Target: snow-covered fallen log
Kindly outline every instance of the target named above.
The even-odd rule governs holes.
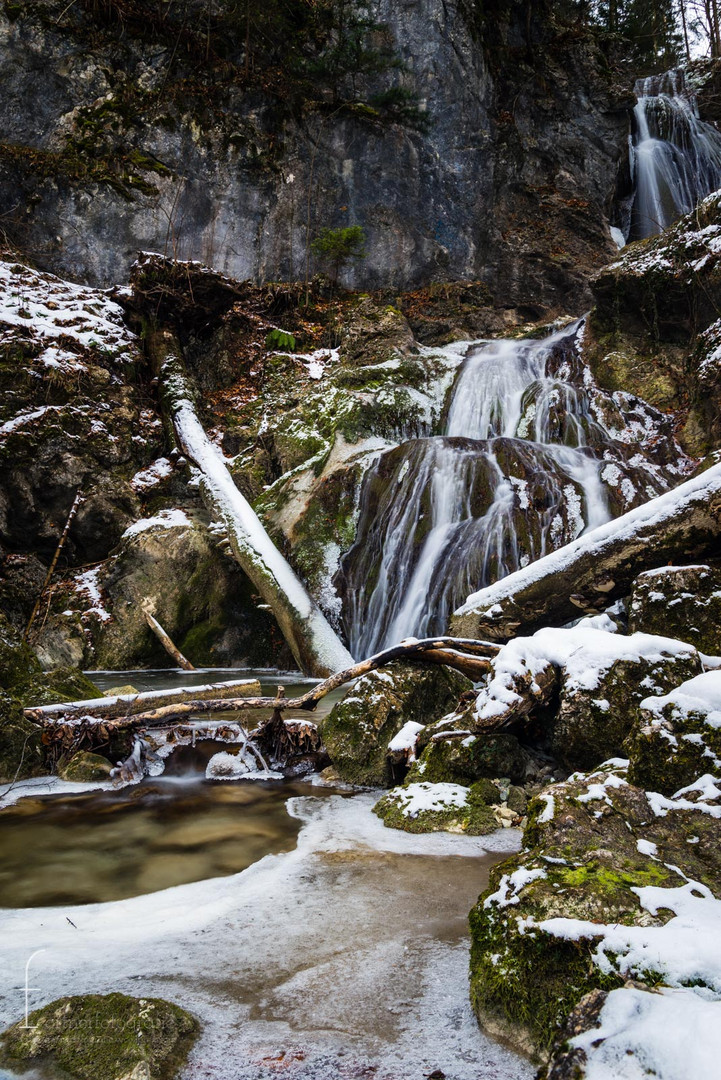
[[[470,596],[452,617],[452,632],[457,635],[504,641],[516,635],[529,635],[544,625],[562,625],[584,613],[597,611],[628,592],[632,581],[640,573],[672,561],[688,562],[718,549],[721,542],[721,465],[716,465],[692,479],[618,518],[583,535],[571,543]]]
[[[24,709],[24,717],[36,723],[44,723],[60,717],[67,721],[75,717],[111,718],[135,716],[155,707],[168,707],[191,701],[221,700],[245,698],[258,693],[262,689],[257,679],[242,679],[182,688],[131,694],[123,694],[107,697],[64,702]]]
[[[304,585],[271,540],[255,512],[236,486],[219,451],[210,441],[198,417],[178,338],[167,330],[151,330],[147,340],[152,362],[160,381],[164,408],[172,422],[178,446],[200,472],[200,491],[214,519],[223,521],[234,557],[272,611],[297,663],[306,674],[325,676],[349,667],[353,659]]]

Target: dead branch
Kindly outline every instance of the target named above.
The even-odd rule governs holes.
[[[194,666],[186,658],[175,645],[170,637],[160,624],[148,610],[144,608],[144,614],[148,625],[163,646],[165,650],[176,662],[178,666],[186,670],[195,670]]]

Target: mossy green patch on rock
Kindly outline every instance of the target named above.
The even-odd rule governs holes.
[[[487,787],[482,782],[468,788],[454,784],[421,782],[395,788],[382,797],[373,808],[374,813],[389,827],[413,833],[423,833],[443,831],[473,835],[485,835],[496,830],[498,825],[489,804]],[[496,790],[495,797],[490,793],[496,803],[500,797]]]
[[[637,889],[647,886],[676,889],[689,878],[714,888],[721,870],[721,858],[717,844],[718,820],[708,813],[681,803],[657,816],[644,790],[628,783],[622,764],[610,763],[588,775],[574,774],[568,781],[548,787],[530,805],[522,852],[492,870],[491,884],[471,913],[471,997],[482,1026],[512,1039],[525,1050],[543,1054],[579,999],[594,988],[610,989],[625,982],[626,972],[611,956],[605,964],[598,964],[596,947],[607,925],[662,926],[670,916],[667,910],[653,914],[643,906]],[[580,920],[587,931],[582,934],[556,934],[543,928],[546,919]],[[647,970],[640,961],[633,967],[633,978],[653,984],[658,978],[651,959]],[[598,923],[598,938],[590,929]]]
[[[117,993],[104,995],[92,994],[62,998],[30,1014],[28,1028],[19,1023],[7,1030],[2,1037],[0,1052],[5,1063],[12,1068],[50,1061],[71,1077],[84,1080],[169,1080],[177,1073],[199,1031],[199,1024],[193,1016],[178,1006],[156,998],[140,999]]]
[[[108,759],[100,755],[86,751],[80,751],[72,756],[68,761],[60,763],[58,767],[58,775],[64,780],[78,782],[94,782],[107,780],[113,766]]]
[[[483,778],[507,777],[515,781],[522,781],[525,777],[529,759],[515,735],[503,733],[490,734],[467,734],[463,737],[429,741],[411,770],[408,779],[428,781],[432,783],[449,783],[470,784]]]
[[[333,764],[342,778],[348,782],[376,786],[387,786],[391,781],[387,744],[406,722],[413,721],[425,725],[437,719],[455,705],[460,695],[472,685],[469,680],[448,668],[427,668],[395,663],[379,671],[372,672],[358,680],[343,700],[336,704],[319,729]]]
[[[102,693],[94,683],[81,671],[75,667],[66,666],[47,672],[33,675],[13,690],[26,707],[43,705],[66,701],[91,699],[102,697]]]

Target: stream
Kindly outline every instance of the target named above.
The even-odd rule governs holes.
[[[0,974],[0,1026],[22,1016],[25,965],[32,952],[30,1008],[68,994],[117,991],[174,1000],[200,1017],[204,1029],[181,1075],[183,1080],[211,1077],[260,1080],[282,1074],[297,1080],[366,1077],[420,1079],[439,1069],[451,1080],[530,1080],[534,1071],[526,1061],[480,1032],[468,1000],[468,912],[487,882],[489,869],[520,844],[515,829],[480,838],[445,834],[413,835],[388,829],[371,813],[376,793],[340,792],[307,783],[206,781],[204,764],[218,744],[199,744],[174,753],[162,775],[113,792],[55,781],[54,793],[44,793],[49,781],[29,782],[13,795],[28,793],[0,813],[0,844],[5,869],[0,884],[0,931],[5,959]],[[138,690],[237,677],[239,672],[163,672],[94,673],[101,688],[131,682]],[[264,692],[282,681],[291,693],[299,677],[259,672]],[[34,1071],[24,1077],[50,1080],[51,1073]]]

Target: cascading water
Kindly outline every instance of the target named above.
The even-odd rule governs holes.
[[[368,655],[409,635],[423,636],[445,630],[450,612],[468,593],[520,567],[610,518],[597,458],[589,446],[589,437],[599,446],[606,437],[590,414],[586,394],[550,372],[562,357],[576,347],[577,324],[540,342],[502,341],[476,346],[464,363],[455,385],[444,436],[411,441],[384,455],[365,478],[356,543],[344,559],[345,626],[354,656]]]
[[[721,187],[721,135],[714,126],[699,119],[694,92],[688,88],[682,71],[673,71],[639,80],[636,85],[637,102],[634,112],[631,159],[634,194],[624,232],[626,239],[633,240],[657,234],[683,214],[691,211],[701,199]]]

